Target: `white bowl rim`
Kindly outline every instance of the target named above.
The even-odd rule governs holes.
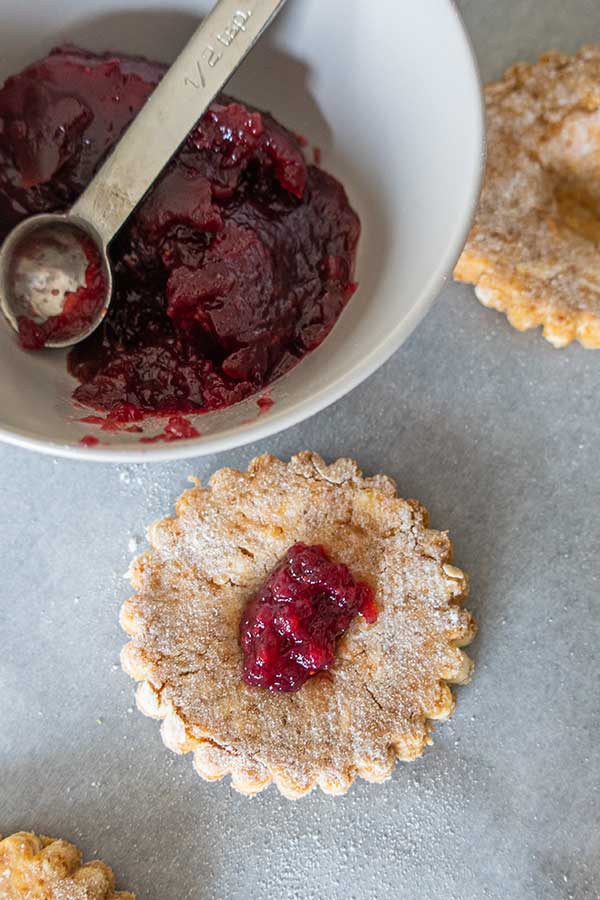
[[[278,413],[275,405],[268,416],[258,420],[245,430],[240,430],[239,426],[231,427],[214,436],[206,436],[169,442],[162,445],[101,444],[94,446],[72,445],[41,438],[32,432],[0,426],[0,441],[22,448],[57,457],[97,462],[123,464],[171,461],[214,454],[253,443],[289,428],[309,418],[334,403],[365,380],[387,361],[409,336],[425,315],[442,289],[461,253],[467,238],[480,194],[485,167],[485,108],[482,78],[472,42],[455,0],[450,0],[464,43],[466,56],[470,64],[474,87],[479,95],[476,124],[481,152],[474,169],[463,214],[456,224],[453,236],[445,253],[417,298],[410,312],[384,339],[342,376],[317,391],[311,398],[300,401],[283,411]]]

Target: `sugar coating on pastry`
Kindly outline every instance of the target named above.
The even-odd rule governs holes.
[[[554,51],[544,55],[534,64],[519,63],[511,67],[500,80],[485,88],[487,118],[488,152],[485,179],[477,214],[465,248],[453,274],[457,280],[474,284],[476,295],[483,304],[505,312],[511,324],[521,330],[543,325],[543,336],[556,347],[563,347],[575,339],[588,348],[600,348],[600,46],[587,46],[572,57]]]
[[[26,832],[19,832],[0,841],[0,900],[135,900],[135,894],[115,890],[115,880],[111,869],[102,861],[93,861],[82,865],[80,851],[69,842]]]
[[[274,782],[285,797],[296,798],[318,786],[328,794],[344,794],[357,776],[379,783],[390,776],[397,759],[414,760],[431,741],[431,719],[446,719],[454,709],[454,698],[446,682],[465,683],[471,674],[471,661],[459,648],[473,638],[476,624],[461,604],[467,593],[467,579],[451,562],[452,547],[446,533],[427,529],[427,513],[419,503],[398,498],[394,483],[384,475],[365,479],[354,460],[340,459],[328,466],[316,453],[301,452],[287,464],[267,454],[253,459],[246,472],[225,468],[216,472],[205,489],[199,482],[177,500],[175,517],[156,522],[149,531],[150,550],[132,562],[130,577],[136,592],[123,606],[120,623],[132,638],[122,651],[123,669],[140,682],[136,702],[143,713],[163,720],[162,735],[166,746],[179,753],[193,751],[196,772],[209,782],[231,774],[232,786],[250,796]],[[334,668],[311,677],[297,693],[275,693],[243,683],[239,625],[246,604],[295,542],[323,545],[332,558],[348,566],[354,578],[372,585],[379,614],[374,625],[357,616],[339,642]]]

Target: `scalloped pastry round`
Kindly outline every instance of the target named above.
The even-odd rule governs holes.
[[[133,562],[129,575],[136,592],[122,607],[121,623],[132,639],[122,651],[122,666],[139,684],[137,704],[146,715],[162,719],[162,736],[167,746],[177,752],[193,752],[196,771],[209,782],[230,774],[234,788],[251,796],[273,782],[286,797],[297,798],[317,785],[328,794],[345,793],[357,775],[376,783],[390,777],[397,759],[414,760],[430,742],[431,720],[448,718],[455,702],[447,683],[468,681],[472,663],[459,648],[473,638],[476,624],[461,604],[467,593],[466,576],[451,563],[451,545],[446,533],[427,529],[427,513],[419,503],[398,498],[394,483],[383,475],[365,479],[355,462],[343,458],[328,466],[316,453],[302,452],[286,463],[266,454],[253,460],[245,472],[225,468],[215,473],[205,489],[198,484],[178,499],[175,517],[158,521],[149,531],[150,550]],[[334,560],[347,564],[354,577],[373,586],[380,616],[371,626],[358,616],[339,642],[336,665],[328,672],[313,676],[296,694],[274,693],[244,684],[241,677],[243,661],[239,640],[239,622],[246,603],[292,544],[299,542],[323,544]]]
[[[69,842],[26,832],[18,832],[0,841],[0,899],[5,900],[135,900],[135,894],[115,890],[115,881],[112,870],[102,861],[93,861],[82,865],[80,851]]]
[[[500,80],[485,86],[488,140],[487,166],[482,194],[471,233],[454,272],[455,279],[475,285],[475,293],[483,305],[505,312],[510,323],[520,331],[542,325],[544,337],[556,347],[562,347],[577,339],[585,348],[600,348],[600,46],[587,46],[571,57],[554,51],[544,54],[536,64],[519,63],[509,68]]]

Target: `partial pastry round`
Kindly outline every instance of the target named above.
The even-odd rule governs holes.
[[[145,714],[161,719],[164,744],[176,752],[193,751],[196,772],[210,782],[230,773],[233,787],[251,796],[273,782],[286,797],[297,798],[318,785],[328,794],[344,794],[357,776],[379,783],[391,775],[396,759],[413,760],[430,741],[431,719],[446,719],[454,709],[454,698],[446,682],[464,683],[471,676],[471,661],[458,647],[468,643],[476,633],[473,619],[460,605],[468,590],[465,574],[451,564],[451,545],[446,533],[427,529],[427,513],[417,502],[398,499],[394,483],[384,475],[365,479],[355,462],[343,458],[328,466],[316,453],[302,452],[285,463],[267,454],[253,459],[246,472],[230,469],[217,470],[206,489],[198,483],[177,500],[176,517],[159,520],[149,531],[150,550],[133,563],[129,574],[136,593],[122,608],[121,623],[132,639],[122,652],[123,668],[140,683],[137,693],[138,706]],[[371,626],[359,615],[339,641],[335,664],[329,671],[312,676],[296,693],[278,693],[245,684],[239,634],[241,618],[247,603],[295,542],[324,545],[331,557],[373,588],[379,616]]]
[[[556,347],[562,347],[576,339],[586,348],[600,348],[600,46],[587,46],[572,57],[553,51],[542,56],[535,65],[520,63],[510,68],[501,80],[486,86],[488,153],[486,175],[478,211],[464,251],[453,274],[457,280],[474,284],[476,295],[483,304],[505,312],[511,324],[520,331],[542,325],[544,337]]]
[[[111,869],[102,861],[93,861],[82,865],[80,851],[69,842],[26,832],[19,832],[0,841],[0,899],[5,900],[135,900],[135,894],[115,890],[115,880]]]

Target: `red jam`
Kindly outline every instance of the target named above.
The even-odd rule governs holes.
[[[143,413],[136,407],[128,403],[115,405],[106,416],[90,415],[82,417],[78,421],[89,424],[97,425],[104,431],[142,431],[141,427],[133,424],[144,418]]]
[[[81,438],[79,442],[81,446],[88,447],[98,446],[101,442],[96,436],[92,435],[86,435]]]
[[[174,415],[169,418],[164,428],[163,432],[151,437],[144,437],[140,438],[140,443],[154,443],[162,441],[169,442],[185,439],[189,439],[202,436],[201,434],[183,415]]]
[[[274,401],[271,397],[264,395],[266,396],[259,397],[256,402],[259,410],[259,415],[263,415],[267,413],[274,405]]]
[[[244,680],[247,684],[283,692],[298,691],[311,675],[330,669],[335,664],[336,640],[346,632],[355,616],[360,613],[370,625],[377,619],[377,610],[372,589],[366,582],[355,582],[346,565],[332,562],[322,546],[297,543],[288,552],[285,558],[274,570],[257,594],[249,601],[240,624],[240,640],[244,655]]]
[[[110,248],[116,288],[109,314],[95,334],[69,353],[69,369],[80,383],[73,398],[104,413],[128,403],[146,415],[200,412],[226,406],[255,393],[294,365],[325,338],[354,291],[353,272],[360,225],[342,187],[333,177],[305,162],[298,139],[270,116],[221,95],[213,104]],[[32,213],[65,210],[72,204],[165,72],[165,67],[148,61],[63,47],[9,80],[0,91],[0,241],[13,225]]]

